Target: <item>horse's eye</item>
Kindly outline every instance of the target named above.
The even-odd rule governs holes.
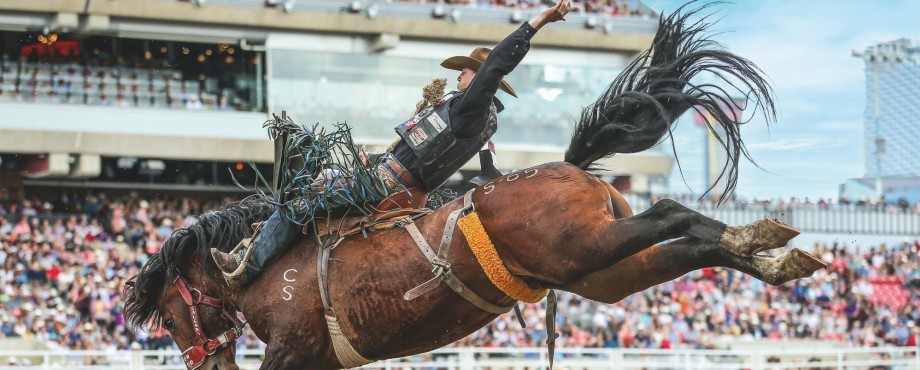
[[[163,324],[164,328],[165,328],[170,331],[172,331],[174,328],[174,324],[173,320],[169,319],[170,320],[166,320]]]

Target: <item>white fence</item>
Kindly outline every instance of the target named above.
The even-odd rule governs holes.
[[[765,217],[778,219],[804,232],[887,235],[920,235],[920,213],[904,212],[897,211],[893,213],[863,209],[854,209],[850,210],[840,209],[787,209],[782,211],[772,208],[764,208],[757,206],[749,206],[742,208],[729,204],[723,207],[717,208],[709,204],[690,203],[685,205],[709,217],[717,219],[730,225],[738,225],[747,224]],[[627,196],[627,200],[636,213],[646,210],[650,205],[646,198],[635,196]]]
[[[806,344],[798,349],[754,350],[672,350],[650,349],[589,349],[565,348],[556,351],[555,369],[740,369],[761,370],[784,369],[891,369],[920,370],[920,348],[908,347],[861,348],[811,348]],[[0,351],[0,370],[43,369],[68,369],[181,370],[185,368],[179,359],[179,351],[128,351],[118,352],[88,351]],[[405,358],[380,361],[366,366],[367,369],[397,369],[452,370],[500,369],[517,370],[546,368],[548,364],[545,348],[511,348],[491,349],[469,348],[450,348]],[[242,369],[259,369],[262,351],[238,351],[238,363]],[[12,356],[18,360],[27,359],[31,365],[7,366],[7,358]]]

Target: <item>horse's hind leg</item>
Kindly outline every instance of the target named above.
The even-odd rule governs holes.
[[[659,244],[637,253],[602,270],[593,273],[572,283],[556,287],[596,301],[607,303],[615,303],[632,294],[674,279],[692,271],[707,267],[721,266],[738,270],[773,285],[779,285],[792,280],[811,276],[813,272],[827,266],[808,253],[795,249],[777,257],[741,256],[731,252],[714,242],[706,242],[691,238],[683,238],[668,244]]]
[[[573,214],[569,219],[578,220],[578,216],[584,224],[567,223],[561,232],[551,229],[545,229],[547,234],[551,233],[555,235],[554,244],[565,247],[547,249],[541,254],[542,258],[536,261],[532,257],[533,249],[519,248],[530,252],[513,260],[534,264],[525,267],[524,271],[529,272],[539,280],[555,286],[565,286],[594,272],[602,270],[634,254],[664,241],[685,237],[691,237],[717,245],[728,225],[712,219],[679,204],[672,200],[666,199],[655,203],[651,208],[637,215],[619,219],[615,219],[613,206],[607,209],[608,215]],[[543,261],[557,261],[561,262],[550,267]]]
[[[606,221],[605,225],[600,226],[590,242],[595,256],[595,261],[599,263],[607,262],[602,268],[658,243],[668,240],[685,237],[689,237],[718,244],[728,228],[726,224],[703,215],[669,199],[665,199],[655,203],[646,211],[631,217]]]
[[[723,247],[737,254],[744,256],[751,256],[759,252],[784,246],[800,233],[793,228],[778,221],[767,218],[762,219],[748,225],[736,226],[729,226],[719,221],[710,218],[686,207],[672,200],[665,199],[656,203],[648,210],[636,216],[654,219],[658,219],[656,227],[660,235],[669,237],[661,240],[672,239],[678,237],[692,237],[705,241],[715,241]]]
[[[783,245],[800,233],[798,231],[779,221],[765,218],[748,225],[726,227],[719,241],[722,246],[737,254],[748,256]],[[616,219],[620,219],[633,216],[633,211],[624,198],[610,183],[600,180],[602,184],[606,187],[611,198],[611,209]]]

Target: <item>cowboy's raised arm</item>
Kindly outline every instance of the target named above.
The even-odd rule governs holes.
[[[484,115],[488,113],[488,109],[502,79],[512,71],[521,61],[530,49],[530,40],[543,25],[564,19],[570,8],[569,0],[561,0],[556,6],[546,9],[531,20],[523,24],[498,44],[491,52],[477,72],[467,89],[463,97],[452,107],[450,120],[452,128],[458,137],[463,138],[472,136],[481,132],[481,124],[485,124]],[[453,122],[462,123],[455,127]]]
[[[545,10],[528,22],[529,25],[535,29],[538,30],[547,24],[561,20],[564,21],[564,17],[569,11],[571,7],[569,0],[562,0],[554,6]]]

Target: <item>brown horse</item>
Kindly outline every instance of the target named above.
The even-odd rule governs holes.
[[[725,51],[708,49],[713,43],[699,35],[708,24],[702,21],[686,26],[690,12],[663,17],[653,46],[616,79],[606,94],[583,112],[564,162],[544,164],[495,179],[472,192],[472,205],[507,271],[531,288],[562,289],[600,302],[613,303],[629,295],[703,267],[720,266],[736,269],[774,285],[809,276],[825,264],[797,249],[778,257],[755,255],[765,250],[782,247],[798,232],[768,219],[736,228],[711,219],[668,199],[635,216],[620,194],[610,185],[585,170],[598,159],[611,154],[643,150],[659,142],[678,116],[692,107],[709,111],[724,128],[723,146],[731,160],[727,168],[729,189],[734,185],[737,161],[744,150],[735,123],[718,108],[727,99],[719,88],[714,94],[688,81],[700,71],[711,70],[735,76],[769,117],[772,113],[771,91],[750,62]],[[233,320],[238,310],[247,318],[253,331],[267,346],[262,369],[335,369],[355,362],[337,355],[321,298],[315,243],[307,237],[266,269],[255,281],[241,288],[229,289],[214,270],[207,249],[214,247],[226,250],[251,233],[248,225],[266,219],[274,209],[261,203],[243,203],[202,215],[197,224],[176,231],[126,288],[128,317],[135,325],[163,325],[179,345],[190,368],[235,369],[233,341],[241,325]],[[494,320],[498,314],[479,309],[443,284],[409,302],[402,295],[432,277],[432,266],[406,230],[399,227],[345,239],[332,250],[328,273],[328,296],[344,338],[363,359],[378,360],[431,351],[461,338]],[[451,230],[450,252],[446,257],[452,274],[486,302],[507,307],[516,302],[490,280],[461,231]],[[459,198],[414,222],[430,244],[440,239],[450,214],[466,204]]]

